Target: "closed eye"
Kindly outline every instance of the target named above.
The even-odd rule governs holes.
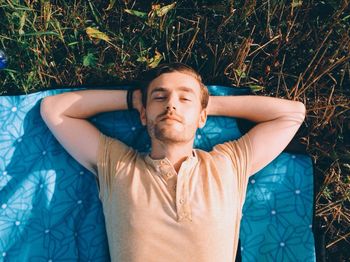
[[[184,98],[181,98],[181,100],[186,101],[190,101],[192,100],[186,97],[182,97]]]
[[[153,100],[163,100],[167,98],[164,96],[158,96],[153,98],[155,99]]]

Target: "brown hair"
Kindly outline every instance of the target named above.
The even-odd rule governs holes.
[[[206,108],[208,104],[209,97],[209,93],[207,88],[202,81],[202,79],[199,73],[191,67],[185,64],[177,62],[172,63],[166,63],[162,64],[155,68],[146,71],[142,73],[140,77],[142,80],[136,82],[142,85],[141,91],[142,93],[142,102],[144,107],[146,107],[147,101],[147,91],[150,84],[154,79],[165,73],[178,72],[187,73],[195,78],[200,84],[201,102],[202,109]]]

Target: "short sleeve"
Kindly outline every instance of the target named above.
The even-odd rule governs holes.
[[[118,171],[124,163],[129,163],[135,151],[130,147],[118,140],[105,135],[100,132],[99,141],[97,160],[97,166],[98,176],[100,187],[100,196],[102,196],[101,193],[105,192],[106,188],[110,190],[114,180],[117,175]]]
[[[250,175],[251,175],[252,161],[252,147],[248,132],[246,134],[239,138],[239,139],[216,145],[213,149],[214,152],[224,155],[230,159],[233,167],[237,176],[238,189],[241,194],[242,198],[242,206],[244,201]]]

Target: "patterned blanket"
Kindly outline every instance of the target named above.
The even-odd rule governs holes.
[[[78,89],[64,89],[43,91],[26,95],[0,97],[0,261],[110,261],[102,208],[98,195],[98,185],[93,175],[69,156],[52,135],[41,118],[39,111],[41,99],[47,96]],[[312,230],[313,214],[313,167],[309,155],[283,152],[267,166],[250,178],[241,224],[240,239],[240,250],[242,261],[315,261],[315,248]],[[90,119],[103,133],[116,138],[141,151],[149,150],[149,139],[146,129],[141,125],[137,111],[120,111],[100,114]],[[242,135],[235,118],[224,117],[209,117],[206,126],[196,133],[195,147],[209,151],[215,144],[238,138]],[[237,95],[246,94],[247,90],[215,86],[208,86],[211,95]]]

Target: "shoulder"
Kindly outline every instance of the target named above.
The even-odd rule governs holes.
[[[99,141],[100,149],[117,150],[128,150],[135,151],[135,152],[137,151],[123,142],[117,139],[104,134],[101,132],[100,131]]]
[[[138,152],[123,142],[119,140],[104,134],[100,133],[99,141],[98,158],[98,165],[109,165],[116,166],[118,162],[122,162],[127,163],[133,160],[138,154]]]
[[[252,158],[252,147],[250,139],[248,133],[239,138],[235,140],[230,141],[217,145],[208,153],[216,160],[224,159],[228,160],[237,168],[240,166],[244,166],[248,169]]]
[[[211,151],[206,151],[199,149],[195,149],[196,154],[198,161],[198,162],[200,165],[211,166],[219,166],[223,164],[228,164],[228,161],[231,161],[229,157],[226,157],[228,156],[219,152],[221,151],[215,150],[214,149]]]
[[[222,153],[231,155],[234,154],[239,154],[243,152],[247,154],[247,153],[251,154],[250,153],[252,149],[251,141],[248,133],[246,133],[246,134],[237,139],[219,144],[216,145],[210,153],[213,154]]]

